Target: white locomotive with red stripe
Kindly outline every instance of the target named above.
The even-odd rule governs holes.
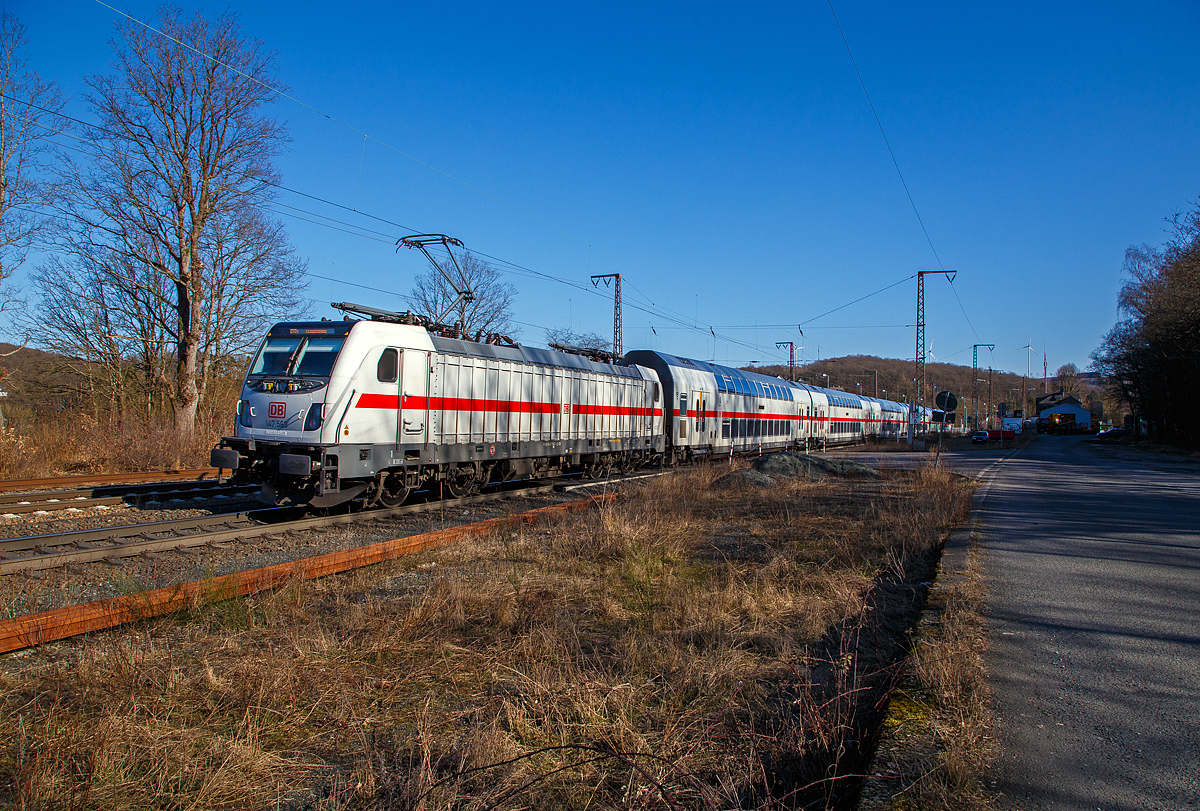
[[[235,437],[225,437],[211,455],[212,465],[232,470],[237,481],[262,482],[265,502],[327,507],[351,500],[395,506],[414,490],[436,485],[456,497],[497,482],[575,474],[594,477],[649,465],[678,464],[717,454],[751,453],[857,441],[868,435],[899,439],[910,431],[908,406],[644,350],[632,351],[614,365],[576,354],[524,347],[508,342],[462,340],[407,313],[390,313],[352,305],[336,305],[372,319],[277,324],[269,331],[247,373],[237,411]]]

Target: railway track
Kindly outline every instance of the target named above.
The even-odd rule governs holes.
[[[80,487],[87,485],[113,485],[155,482],[186,481],[218,481],[220,472],[216,467],[192,470],[124,473],[118,474],[93,474],[32,479],[0,481],[0,493],[14,492],[47,488]]]
[[[272,508],[141,524],[12,538],[0,540],[0,576],[143,555],[150,556],[173,551],[186,553],[204,546],[213,546],[344,524],[384,520],[390,517],[483,503],[514,497],[547,493],[557,489],[572,489],[596,486],[604,483],[568,484],[556,483],[512,487],[495,492],[444,500],[433,500],[392,508],[376,509],[321,516],[301,515],[297,508]]]
[[[256,485],[235,486],[213,481],[189,481],[174,485],[168,483],[111,485],[80,489],[0,494],[0,516],[69,510],[80,511],[101,506],[109,507],[121,504],[142,507],[174,502],[244,497],[256,493],[260,488]]]

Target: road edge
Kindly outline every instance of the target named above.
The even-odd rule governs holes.
[[[939,745],[934,732],[935,702],[909,699],[926,691],[917,681],[911,667],[895,690],[908,699],[900,702],[890,700],[881,720],[879,737],[860,792],[858,811],[885,811],[920,808],[915,799],[903,796],[906,791],[938,768]],[[966,526],[951,531],[944,543],[936,575],[912,638],[912,656],[929,640],[942,636],[943,618],[952,593],[979,581],[981,573],[978,558],[985,503],[997,475],[1004,465],[1028,446],[1023,444],[998,458],[973,477],[980,485],[972,497],[970,518]]]

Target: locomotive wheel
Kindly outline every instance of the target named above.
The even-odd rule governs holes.
[[[402,473],[401,475],[390,475],[383,479],[379,487],[378,502],[385,507],[392,508],[400,506],[406,499],[410,491],[408,487],[404,485],[404,478]]]
[[[602,459],[598,459],[591,463],[583,467],[583,477],[589,479],[598,479],[607,477],[611,471],[611,461],[606,458]]]
[[[454,498],[461,498],[472,494],[478,489],[478,480],[473,476],[468,474],[464,475],[454,476],[442,482],[443,492]]]

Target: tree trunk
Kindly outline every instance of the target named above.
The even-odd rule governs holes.
[[[201,336],[197,324],[199,317],[197,306],[199,302],[194,292],[202,273],[201,261],[194,239],[188,249],[181,252],[180,271],[180,281],[177,285],[177,305],[179,332],[177,349],[176,388],[176,401],[174,405],[174,428],[178,440],[177,451],[191,449],[199,400],[197,377]]]

